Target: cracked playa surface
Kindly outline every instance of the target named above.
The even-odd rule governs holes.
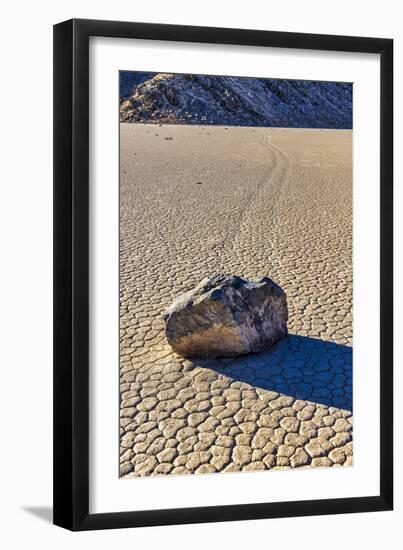
[[[120,424],[121,428],[120,475],[125,478],[163,474],[181,474],[352,465],[352,131],[334,130],[202,127],[121,124],[120,295]],[[267,352],[233,359],[184,359],[173,353],[165,340],[162,313],[178,294],[196,285],[204,276],[216,272],[232,273],[250,278],[266,275],[276,281],[287,293],[290,335]]]

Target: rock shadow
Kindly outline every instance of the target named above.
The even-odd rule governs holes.
[[[196,365],[210,368],[219,373],[238,381],[245,382],[258,388],[282,393],[298,399],[310,401],[329,406],[352,411],[352,347],[308,337],[289,335],[265,352],[247,355],[237,358],[225,358],[213,360],[195,358],[191,361]]]

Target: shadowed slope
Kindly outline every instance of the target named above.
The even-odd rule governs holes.
[[[154,122],[180,124],[204,124],[242,126],[256,126],[310,128],[352,128],[352,85],[347,83],[284,80],[272,79],[173,74],[160,73],[151,78],[148,72],[142,83],[140,77],[143,73],[121,72],[121,84],[131,80],[130,74],[139,75],[139,85],[133,87],[130,94],[121,95],[120,117],[122,122]]]

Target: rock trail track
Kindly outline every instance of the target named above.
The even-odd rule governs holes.
[[[180,474],[352,465],[352,192],[351,131],[121,124],[120,189],[120,397],[120,475],[126,478],[151,475]],[[197,284],[206,274],[226,272],[252,278],[266,274],[286,290],[289,309],[289,336],[267,352],[233,359],[184,359],[174,354],[165,340],[162,313],[175,296]]]

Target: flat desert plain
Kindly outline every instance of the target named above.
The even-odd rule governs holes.
[[[120,300],[121,476],[126,478],[162,474],[181,474],[352,465],[352,132],[348,130],[278,129],[269,128],[120,124]],[[178,294],[192,287],[212,273],[230,273],[250,278],[268,275],[286,291],[289,311],[289,336],[266,352],[229,359],[185,359],[173,353],[164,336],[163,312]]]

